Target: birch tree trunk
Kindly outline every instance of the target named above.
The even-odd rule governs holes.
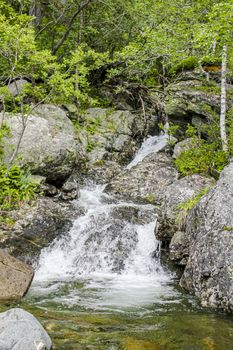
[[[228,151],[228,147],[226,131],[226,126],[225,122],[226,114],[226,81],[227,61],[227,47],[226,43],[223,47],[222,56],[222,61],[221,80],[221,103],[220,122],[220,132],[222,144],[222,147],[223,151]]]

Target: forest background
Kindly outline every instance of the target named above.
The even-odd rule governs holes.
[[[113,94],[123,93],[135,95],[136,106],[144,110],[148,107],[142,95],[136,95],[140,88],[146,91],[152,87],[162,93],[170,83],[176,81],[182,72],[188,70],[198,70],[203,73],[207,88],[221,94],[221,106],[219,115],[213,113],[202,133],[190,125],[185,136],[193,138],[194,147],[182,155],[175,163],[182,176],[192,173],[208,173],[211,169],[219,173],[232,157],[233,133],[233,109],[228,101],[232,99],[233,64],[233,1],[197,0],[157,0],[116,0],[88,0],[84,1],[70,0],[7,0],[0,0],[0,95],[1,99],[0,156],[3,151],[4,138],[10,133],[4,118],[6,113],[20,114],[24,129],[28,117],[39,104],[48,103],[77,107],[79,116],[90,106],[112,107],[111,99],[106,93],[107,89]],[[15,162],[18,150],[17,147],[7,165],[1,160],[0,173],[0,183],[1,187],[0,206],[5,209],[11,208],[13,203],[33,196],[35,188],[27,179],[24,169],[20,169]],[[219,72],[219,81],[210,81],[209,76],[210,69]],[[27,82],[20,90],[17,83],[21,78]],[[10,90],[11,83],[15,84],[16,93],[12,94]],[[177,126],[171,126],[171,131],[175,131]],[[78,118],[75,122],[77,129],[79,124]]]

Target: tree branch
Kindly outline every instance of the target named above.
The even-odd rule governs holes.
[[[86,0],[85,2],[80,4],[80,5],[71,18],[68,24],[66,31],[61,39],[55,46],[52,51],[52,54],[55,55],[56,53],[66,40],[72,28],[74,22],[77,16],[81,13],[84,8],[88,6],[91,2],[96,1],[94,0]]]

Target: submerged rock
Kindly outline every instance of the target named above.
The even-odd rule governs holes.
[[[71,172],[77,160],[77,147],[75,139],[75,131],[72,123],[68,118],[63,110],[56,106],[50,105],[41,105],[35,109],[26,121],[26,127],[21,141],[16,161],[22,165],[30,166],[33,173],[47,177],[47,181],[61,181],[67,177]],[[6,161],[9,160],[14,150],[17,146],[18,141],[22,132],[23,124],[20,115],[5,115],[5,122],[9,125],[11,134],[4,142],[4,157]]]
[[[18,300],[23,297],[26,293],[31,283],[34,273],[32,268],[21,261],[11,256],[4,251],[0,249],[0,301],[7,301]],[[1,340],[0,342],[0,349],[1,347]]]
[[[0,349],[5,350],[50,350],[52,346],[52,342],[49,336],[41,325],[34,316],[20,308],[15,308],[0,314]]]
[[[178,178],[178,173],[172,165],[172,159],[163,153],[152,153],[144,158],[140,163],[130,169],[126,169],[114,178],[107,186],[105,191],[117,198],[124,198],[139,202],[145,202],[157,204],[161,204],[165,189]]]
[[[209,192],[193,209],[187,219],[186,232],[190,238],[189,259],[181,281],[181,286],[190,291],[195,293],[201,300],[203,305],[208,305],[210,306],[233,311],[233,214],[233,163],[232,163],[224,169],[216,186],[212,188]]]

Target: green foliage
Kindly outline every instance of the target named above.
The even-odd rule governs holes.
[[[206,55],[201,58],[200,63],[203,66],[221,66],[221,58],[219,57],[213,56],[215,55]]]
[[[208,187],[201,189],[198,193],[194,195],[186,201],[185,201],[178,205],[178,211],[177,222],[181,230],[184,227],[186,223],[186,219],[190,211],[196,206],[203,196],[205,196],[208,192],[210,188]]]
[[[3,124],[0,129],[0,161],[3,154],[4,140],[5,137],[9,136],[10,132],[10,131],[9,127],[5,124]]]
[[[170,69],[168,73],[171,74],[176,74],[181,72],[195,69],[198,65],[198,60],[195,56],[191,56],[182,60],[176,64]]]
[[[225,231],[232,231],[233,229],[233,227],[228,226],[224,226],[223,229]]]
[[[159,128],[165,132],[168,136],[168,144],[172,146],[175,144],[176,140],[173,136],[176,135],[177,132],[179,128],[179,125],[173,124],[175,123],[169,122],[171,123],[167,124],[164,125],[160,123],[159,126]]]
[[[6,166],[0,165],[0,189],[1,187],[0,196],[0,210],[8,210],[18,208],[22,202],[31,200],[31,199],[35,198],[36,192],[38,189],[38,185],[30,181],[30,173],[21,169],[17,166],[13,166],[8,170]]]
[[[193,139],[193,147],[187,150],[182,152],[179,157],[175,160],[175,164],[177,168],[181,175],[185,176],[193,174],[200,174],[207,175],[214,171],[220,172],[228,162],[228,154],[217,147],[216,148],[216,144],[206,142],[205,140],[197,139]]]

